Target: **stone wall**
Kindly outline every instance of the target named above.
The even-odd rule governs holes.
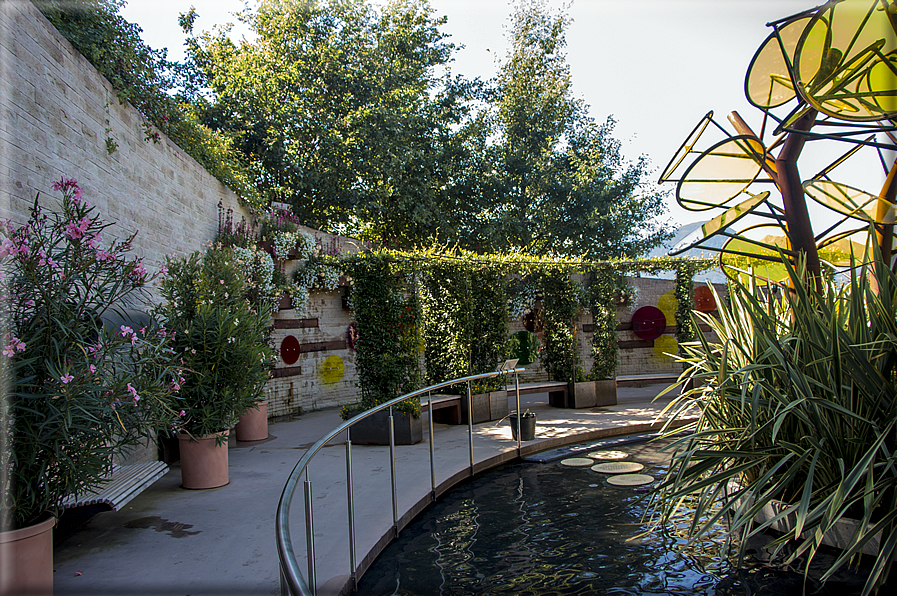
[[[0,218],[24,223],[38,191],[44,203],[54,203],[59,195],[52,190],[52,182],[63,177],[77,179],[86,200],[95,206],[104,221],[117,223],[106,235],[124,237],[137,230],[134,255],[142,256],[149,272],[157,269],[166,255],[185,255],[213,239],[217,229],[217,203],[241,213],[238,197],[165,136],[157,143],[146,141],[145,120],[130,104],[120,104],[110,83],[26,0],[5,0],[0,3]],[[107,137],[117,143],[117,149],[110,154],[105,146]]]

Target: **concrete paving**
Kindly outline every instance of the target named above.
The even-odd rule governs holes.
[[[341,422],[336,409],[307,413],[292,421],[269,424],[269,440],[252,443],[231,442],[229,450],[229,485],[216,489],[196,491],[180,489],[180,470],[177,464],[162,478],[118,512],[101,512],[54,547],[54,582],[56,595],[157,594],[235,594],[272,595],[281,593],[274,529],[275,510],[285,482],[296,463],[310,446]],[[620,387],[616,406],[576,410],[550,408],[545,394],[521,396],[522,406],[537,413],[537,440],[525,443],[520,455],[607,437],[646,432],[660,427],[659,413],[670,398],[651,401],[667,385],[652,385],[644,387]],[[345,443],[335,442],[321,450],[309,467],[314,513],[315,553],[318,594],[337,594],[351,588],[346,486]],[[355,510],[356,568],[362,573],[394,534],[388,447],[354,446],[352,451]],[[424,443],[396,448],[398,527],[403,527],[432,499],[426,415],[424,417]],[[467,425],[434,425],[437,495],[470,475]],[[474,472],[517,458],[516,442],[511,439],[509,422],[475,424],[473,436]],[[303,495],[301,484],[291,508],[291,533],[301,569],[307,577]]]

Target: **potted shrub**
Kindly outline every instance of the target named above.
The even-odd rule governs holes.
[[[493,371],[496,365],[505,359],[508,345],[506,274],[498,266],[487,266],[464,259],[452,259],[435,263],[428,269],[422,285],[421,298],[427,381],[432,384],[455,378]],[[466,399],[467,384],[453,386],[450,391],[466,397],[461,399],[461,423],[477,423],[502,419],[508,415],[508,400],[503,377],[478,381],[471,386],[470,405]]]
[[[792,564],[803,553],[806,567],[830,534],[843,534],[842,552],[822,578],[822,582],[874,545],[882,545],[862,593],[873,594],[887,580],[897,539],[894,500],[897,489],[897,475],[893,470],[897,407],[895,309],[897,302],[897,276],[887,267],[852,268],[848,285],[809,278],[786,261],[792,287],[776,293],[758,291],[756,284],[729,283],[729,302],[717,299],[719,318],[695,311],[695,317],[713,329],[714,341],[699,333],[697,341],[683,345],[687,377],[701,382],[676,398],[666,407],[673,415],[698,410],[700,418],[686,427],[695,432],[680,440],[666,480],[659,486],[654,501],[662,523],[678,515],[682,503],[688,503],[689,539],[695,540],[709,528],[701,516],[711,511],[730,520],[730,531],[743,542],[771,526],[782,532],[773,543],[772,556],[786,552],[785,563]],[[744,547],[738,553],[739,564],[744,558]]]
[[[621,275],[614,283],[610,268],[604,268],[593,273],[588,286],[589,298],[589,306],[593,321],[593,333],[591,343],[592,367],[589,377],[594,380],[595,406],[617,405],[617,388],[615,374],[619,349],[618,344],[616,306],[611,287],[623,285],[630,289],[636,298],[631,304],[635,304],[638,294],[637,288],[626,285]]]
[[[352,406],[343,409],[342,414],[345,419],[351,418],[355,412],[366,410],[419,388],[420,376],[418,364],[420,354],[417,303],[414,295],[406,295],[402,279],[396,276],[391,260],[386,254],[366,253],[345,261],[354,280],[351,299],[357,323],[356,362],[361,399],[356,411]],[[422,440],[419,399],[415,398],[398,404],[394,413],[394,426],[397,442],[416,443]],[[352,442],[375,444],[388,443],[388,411],[384,411],[363,421],[352,429]]]
[[[181,407],[184,413],[179,437],[183,487],[199,489],[221,486],[228,483],[227,456],[227,434],[244,412],[259,405],[274,353],[267,342],[270,325],[271,302],[263,300],[254,303],[246,298],[253,292],[242,269],[242,264],[232,248],[216,246],[203,253],[194,253],[183,259],[167,259],[168,276],[163,280],[161,292],[165,302],[157,311],[174,337],[173,346],[184,367],[184,374],[180,384]]]
[[[145,287],[151,279],[140,260],[129,256],[133,236],[121,241],[103,242],[108,227],[85,201],[75,179],[54,182],[54,189],[63,193],[61,211],[48,210],[36,199],[27,223],[17,228],[6,222],[0,227],[0,263],[4,272],[4,299],[0,302],[2,329],[2,429],[2,491],[0,556],[5,562],[2,583],[7,593],[52,591],[52,528],[59,503],[69,495],[87,493],[103,484],[116,458],[142,442],[151,440],[155,427],[177,425],[179,408],[175,396],[179,374],[169,347],[170,337],[164,329],[103,326],[101,319],[111,312],[138,306],[147,298]]]
[[[568,267],[560,267],[548,268],[541,276],[545,322],[544,333],[545,346],[540,355],[544,362],[551,380],[568,382],[566,397],[562,391],[549,393],[549,404],[555,407],[582,408],[594,407],[597,402],[597,381],[587,379],[580,366],[580,360],[577,348],[575,318],[581,304],[582,288],[573,278],[573,271]]]

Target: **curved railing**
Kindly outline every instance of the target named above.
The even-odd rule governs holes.
[[[307,466],[316,455],[329,441],[347,430],[346,456],[348,525],[349,525],[348,546],[350,562],[350,577],[355,578],[356,571],[355,534],[352,473],[351,440],[350,428],[354,425],[380,411],[389,409],[390,464],[391,468],[393,519],[394,528],[398,534],[398,522],[395,459],[395,443],[393,419],[393,406],[411,398],[429,394],[429,400],[421,406],[430,410],[428,418],[431,488],[431,495],[436,496],[436,472],[433,433],[433,418],[430,406],[433,391],[456,384],[467,383],[468,423],[468,440],[471,472],[474,467],[472,409],[470,405],[472,381],[514,374],[514,378],[517,412],[520,413],[519,382],[518,374],[525,369],[517,368],[474,375],[450,380],[403,395],[362,413],[340,425],[316,442],[302,457],[292,471],[285,485],[276,511],[275,528],[281,579],[281,590],[283,594],[313,596],[316,591],[316,571],[311,482],[308,477]],[[308,582],[303,578],[294,551],[289,529],[289,512],[295,491],[304,473],[304,492],[308,570]],[[520,417],[518,417],[517,450],[521,447]]]

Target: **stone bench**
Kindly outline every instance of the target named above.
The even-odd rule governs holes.
[[[460,395],[432,395],[428,404],[422,400],[421,407],[423,411],[428,411],[432,408],[433,423],[452,424],[460,424],[462,419],[462,399]]]

